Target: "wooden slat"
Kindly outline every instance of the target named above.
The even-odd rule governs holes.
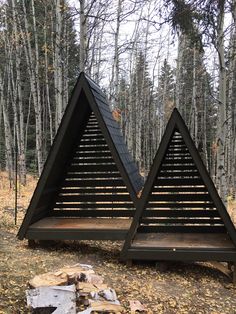
[[[174,203],[166,202],[161,203],[153,202],[149,202],[147,206],[147,208],[215,208],[215,205],[212,203],[208,203],[204,202],[200,203],[194,203],[188,202],[180,203],[172,202]]]
[[[189,151],[187,147],[186,146],[184,147],[177,147],[176,145],[173,147],[169,147],[167,151],[167,153],[184,153],[184,155],[187,151],[189,154]]]
[[[196,169],[196,166],[194,165],[189,164],[185,165],[184,164],[182,165],[170,165],[162,164],[161,169],[159,170],[164,171],[178,171],[178,170],[182,171],[186,170],[184,171],[191,171]]]
[[[98,135],[102,134],[102,133],[99,127],[97,126],[91,126],[93,125],[90,126],[85,129],[85,133],[83,134],[91,134],[89,133],[96,134],[100,134]]]
[[[88,172],[95,171],[93,172],[113,171],[117,171],[117,166],[114,164],[103,164],[105,165],[97,164],[89,164],[91,165],[85,164],[84,165],[78,164],[72,164],[68,167],[68,171],[74,172],[72,171],[83,172]]]
[[[217,226],[211,225],[213,226],[157,226],[141,226],[139,227],[137,232],[141,232],[139,233],[146,232],[148,233],[153,232],[165,232],[169,233],[174,232],[174,233],[178,232],[189,233],[224,233],[226,232],[226,228],[222,226]]]
[[[207,192],[207,191],[206,187],[197,187],[199,186],[190,187],[186,186],[188,187],[164,187],[154,186],[153,191],[154,192],[168,192],[172,193],[179,192]]]
[[[80,210],[54,210],[50,212],[50,216],[61,217],[133,217],[135,210],[124,210],[126,209],[120,210],[114,210],[106,209],[108,210],[96,209],[87,209],[83,210],[79,209]]]
[[[78,153],[83,151],[84,152],[93,151],[91,152],[107,151],[108,147],[107,145],[101,145],[99,146],[81,146],[77,152]]]
[[[79,147],[82,148],[80,147],[94,146],[107,145],[105,139],[100,140],[99,138],[98,140],[96,139],[92,140],[90,140],[84,141],[86,140],[81,140]]]
[[[194,164],[193,159],[188,157],[184,158],[183,157],[181,158],[166,158],[163,160],[163,164]]]
[[[181,152],[175,152],[177,153],[171,152],[167,152],[166,155],[167,158],[182,157],[191,157],[191,154],[190,153],[186,151],[185,153]]]
[[[124,180],[102,180],[98,179],[100,180],[67,180],[61,185],[63,186],[78,187],[76,186],[87,187],[93,187],[98,186],[96,187],[109,186],[123,186],[125,185],[123,181]]]
[[[150,201],[175,201],[173,202],[182,201],[190,201],[188,202],[197,201],[212,201],[209,194],[156,194],[152,193],[152,194],[150,197]]]
[[[87,194],[107,193],[128,193],[127,188],[123,188],[123,187],[121,188],[86,188],[79,188],[81,189],[74,188],[76,189],[68,188],[63,188],[58,192],[63,194],[68,193],[78,193]]]
[[[170,149],[178,148],[182,149],[183,148],[187,149],[187,147],[185,143],[177,142],[173,142],[175,143],[171,143],[169,146]]]
[[[193,170],[189,171],[185,172],[187,171],[161,171],[158,176],[160,179],[160,177],[165,178],[180,177],[184,178],[185,177],[193,178],[191,177],[198,177],[200,176],[198,172],[199,171],[194,171]]]
[[[75,154],[76,157],[82,157],[80,158],[87,157],[100,157],[107,156],[105,157],[112,156],[109,150],[105,150],[103,151],[93,151],[89,152],[83,151],[77,151]]]
[[[118,203],[99,203],[101,204],[95,203],[90,204],[84,203],[77,204],[73,203],[62,204],[64,203],[58,203],[54,205],[54,209],[57,208],[75,208],[80,209],[78,208],[85,209],[92,209],[96,208],[96,209],[100,208],[104,209],[109,208],[124,208],[122,209],[130,208],[134,208],[134,206],[132,202],[128,203],[129,202],[122,202]]]
[[[159,225],[164,224],[194,224],[192,225],[201,224],[207,224],[216,225],[214,224],[220,225],[218,224],[223,225],[223,221],[220,219],[198,219],[194,218],[184,219],[175,219],[171,218],[167,219],[152,219],[145,218],[141,219],[141,221],[142,224],[155,224]]]
[[[155,210],[148,209],[144,211],[143,216],[144,217],[189,217],[220,217],[219,212],[216,210],[198,210],[194,209],[188,210],[187,209],[183,210],[179,209],[175,210],[159,210],[161,209]]]
[[[78,179],[83,178],[92,179],[92,178],[96,179],[97,178],[102,179],[111,178],[109,179],[116,178],[121,178],[121,176],[119,172],[102,172],[84,173],[68,172],[66,175],[66,179]]]
[[[100,139],[104,138],[102,133],[95,130],[93,131],[89,130],[89,132],[84,133],[83,138],[84,139],[88,140],[88,139],[92,138],[96,138]]]
[[[99,157],[95,158],[91,156],[91,158],[75,157],[72,159],[72,163],[77,164],[75,163],[88,164],[92,163],[90,164],[97,163],[95,164],[108,163],[114,163],[114,161],[112,157],[104,155],[106,156],[103,156],[104,158]]]
[[[126,201],[130,201],[130,198],[129,194],[118,194],[120,195],[114,194],[96,194],[90,195],[86,194],[80,195],[71,195],[68,194],[64,195],[58,195],[56,199],[56,202],[101,202],[107,202]]]
[[[204,185],[204,184],[201,178],[197,178],[185,179],[187,178],[179,179],[174,179],[176,178],[170,179],[159,179],[159,178],[155,180],[155,185],[160,186],[185,186],[200,185]]]

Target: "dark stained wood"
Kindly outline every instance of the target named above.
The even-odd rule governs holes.
[[[117,171],[117,166],[114,164],[98,164],[94,165],[80,164],[76,164],[72,163],[68,168],[68,171],[87,172],[92,171],[97,172],[108,171],[106,172],[113,171]]]
[[[91,229],[99,229],[104,230],[102,229],[112,230],[117,229],[124,230],[128,230],[132,221],[129,219],[116,219],[108,218],[100,219],[96,218],[92,219],[78,218],[51,217],[47,217],[35,223],[30,226],[30,229],[58,229],[56,230],[65,229]]]
[[[201,233],[194,233],[190,234],[182,233],[152,233],[146,234],[139,233],[135,237],[132,243],[132,248],[147,247],[163,248],[163,249],[167,248],[171,249],[178,248],[194,249],[198,248],[213,249],[236,249],[230,238],[229,235],[220,233],[213,234],[205,233],[199,234]]]
[[[108,150],[104,150],[106,151],[100,151],[88,152],[84,152],[80,151],[75,153],[75,156],[81,158],[86,158],[91,156],[92,157],[96,157],[111,156],[110,151]]]
[[[127,260],[131,259],[174,260],[205,260],[236,261],[236,231],[208,173],[192,140],[186,126],[177,109],[175,109],[168,123],[150,172],[147,179],[121,254],[121,259]]]
[[[180,203],[172,202],[162,202],[156,203],[158,202],[152,202],[150,201],[147,206],[146,208],[183,208],[215,208],[215,207],[214,203],[199,202],[199,203],[184,202]]]
[[[114,194],[114,193],[118,194],[120,193],[129,195],[128,194],[127,188],[123,187],[119,188],[109,187],[104,188],[99,188],[95,187],[97,188],[63,188],[60,190],[60,194],[68,194],[66,193],[74,194],[72,193],[81,194],[97,194],[102,193],[102,194],[106,193],[110,193]]]
[[[175,219],[171,218],[173,217],[167,218],[157,219],[150,218],[152,219],[146,218],[142,218],[140,222],[142,223],[140,224],[154,224],[159,225],[174,224],[179,224],[183,225],[184,224],[192,225],[201,224],[201,225],[208,224],[206,225],[213,224],[223,224],[222,220],[218,218],[219,219],[211,219],[213,218],[208,219],[204,218],[200,219],[197,218],[197,220],[194,216],[190,218],[180,219],[179,217]]]
[[[99,179],[95,180],[91,180],[88,179],[84,180],[67,180],[63,182],[62,186],[67,187],[77,187],[81,186],[82,187],[96,187],[109,186],[113,187],[118,186],[124,186],[124,184],[123,180],[117,179],[107,180],[109,179],[103,180]]]
[[[207,192],[207,191],[206,187],[197,187],[199,186],[191,187],[187,186],[187,187],[156,187],[156,185],[153,189],[153,192],[168,192],[172,193],[179,192],[197,192],[195,193],[202,192]]]
[[[100,209],[90,209],[86,208],[88,209],[72,210],[62,210],[64,209],[58,210],[54,210],[51,212],[51,216],[56,217],[81,217],[79,218],[88,217],[94,217],[98,218],[102,217],[104,218],[111,217],[109,218],[118,217],[133,217],[134,213],[134,210],[120,209],[121,210],[113,209],[104,209],[106,210]]]
[[[59,203],[59,202],[54,205],[54,208],[64,208],[62,209],[69,208],[76,208],[80,209],[80,208],[84,209],[101,208],[125,208],[134,208],[134,206],[132,202],[113,202],[89,203],[88,202],[84,203]],[[109,215],[109,212],[108,213]]]
[[[143,217],[188,217],[220,217],[219,212],[216,210],[211,210],[213,209],[207,210],[189,209],[190,210],[185,209],[183,210],[179,209],[175,210],[163,210],[159,209],[153,210],[148,209],[143,213]]]
[[[68,180],[73,179],[79,179],[83,178],[88,179],[94,178],[98,179],[115,178],[120,178],[120,173],[118,172],[105,172],[107,173],[102,172],[98,171],[100,172],[96,172],[90,173],[92,172],[82,173],[73,172],[75,173],[69,173],[67,174],[67,178]]]
[[[137,233],[153,233],[151,232],[157,233],[161,232],[174,233],[178,232],[185,233],[226,233],[226,229],[225,226],[210,225],[208,226],[194,226],[190,225],[188,226],[184,225],[180,226],[174,225],[158,226],[150,225],[148,226],[144,225],[140,225],[138,228]]]
[[[105,194],[105,192],[102,196],[102,194],[95,194],[91,195],[87,194],[83,195],[68,195],[70,194],[62,195],[58,195],[58,197],[56,199],[57,202],[70,202],[68,203],[75,202],[106,202],[111,201],[109,202],[124,201],[128,201],[131,199],[130,198],[129,194],[123,194],[125,195],[119,194]]]
[[[137,200],[137,194],[143,186],[143,180],[127,149],[119,126],[113,117],[104,94],[96,84],[82,73],[79,77],[56,137],[44,170],[18,235],[21,240],[27,234],[27,238],[46,238],[52,236],[48,230],[44,236],[43,232],[31,230],[27,233],[27,229],[34,222],[50,215],[55,211],[57,216],[71,209],[78,212],[79,218],[80,209],[87,210],[93,209],[93,214],[96,215],[97,209],[108,209],[106,217],[117,217],[120,208],[120,217],[130,217],[130,209],[134,208]],[[121,234],[105,230],[102,233],[102,239],[120,239]],[[57,235],[53,233],[53,238],[68,238],[69,229]],[[78,231],[70,233],[69,238],[78,238]],[[91,238],[90,232],[83,231],[83,238]],[[94,239],[101,236],[100,232],[92,232]],[[106,213],[98,213],[99,220]],[[117,209],[116,214],[112,212],[113,207]],[[121,238],[124,239],[124,231]]]
[[[159,201],[157,202],[164,201],[172,201],[176,202],[181,201],[199,201],[197,202],[206,201],[212,201],[210,195],[208,194],[199,194],[201,193],[195,194],[190,193],[188,194],[168,194],[152,193],[152,194],[150,197],[150,201]]]
[[[200,185],[204,185],[204,184],[201,178],[173,178],[169,179],[161,178],[157,178],[155,182],[156,185],[163,186],[187,186]]]

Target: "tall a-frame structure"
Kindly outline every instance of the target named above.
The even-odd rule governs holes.
[[[139,259],[144,260],[185,260],[202,261],[206,260],[229,261],[236,261],[236,231],[211,179],[192,140],[187,128],[177,109],[174,109],[165,131],[158,151],[154,159],[153,165],[146,182],[130,229],[120,257],[125,260]]]
[[[83,73],[81,73],[75,86],[48,157],[24,219],[18,234],[19,239],[26,238],[32,240],[37,239],[41,240],[56,239],[124,239],[132,221],[129,217],[133,217],[137,194],[143,186],[143,181],[136,166],[133,162],[122,137],[118,123],[114,119],[107,103],[104,93],[94,82]]]

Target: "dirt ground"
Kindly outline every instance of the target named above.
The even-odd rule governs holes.
[[[22,188],[19,198],[19,211],[18,225],[14,227],[14,198],[11,190],[5,191],[1,185],[0,202],[0,313],[14,314],[21,313],[29,313],[26,304],[25,291],[27,287],[27,281],[35,275],[49,271],[53,271],[63,266],[79,263],[91,264],[97,274],[102,275],[107,283],[116,290],[120,302],[126,309],[126,313],[130,313],[129,300],[138,300],[148,308],[148,313],[185,314],[195,313],[200,314],[231,314],[236,313],[236,290],[233,286],[230,279],[218,270],[206,264],[200,263],[168,263],[168,268],[164,271],[159,263],[136,263],[131,267],[118,261],[119,253],[122,246],[122,242],[99,241],[61,242],[49,247],[37,247],[33,249],[28,248],[27,241],[20,241],[16,239],[16,234],[27,206],[31,192],[35,186],[34,181],[27,189]]]

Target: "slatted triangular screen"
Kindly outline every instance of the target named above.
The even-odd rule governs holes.
[[[153,188],[149,198],[148,204],[143,212],[137,232],[216,232],[220,233],[226,231],[224,224],[215,206],[201,177],[190,153],[180,133],[176,129],[173,134],[155,180]]]
[[[110,150],[101,131],[94,113],[92,113],[89,119],[83,135],[78,145],[76,146],[65,176],[56,199],[53,214],[64,216],[95,217],[128,217],[133,216],[134,210],[134,206],[127,189],[120,174],[111,154]]]

